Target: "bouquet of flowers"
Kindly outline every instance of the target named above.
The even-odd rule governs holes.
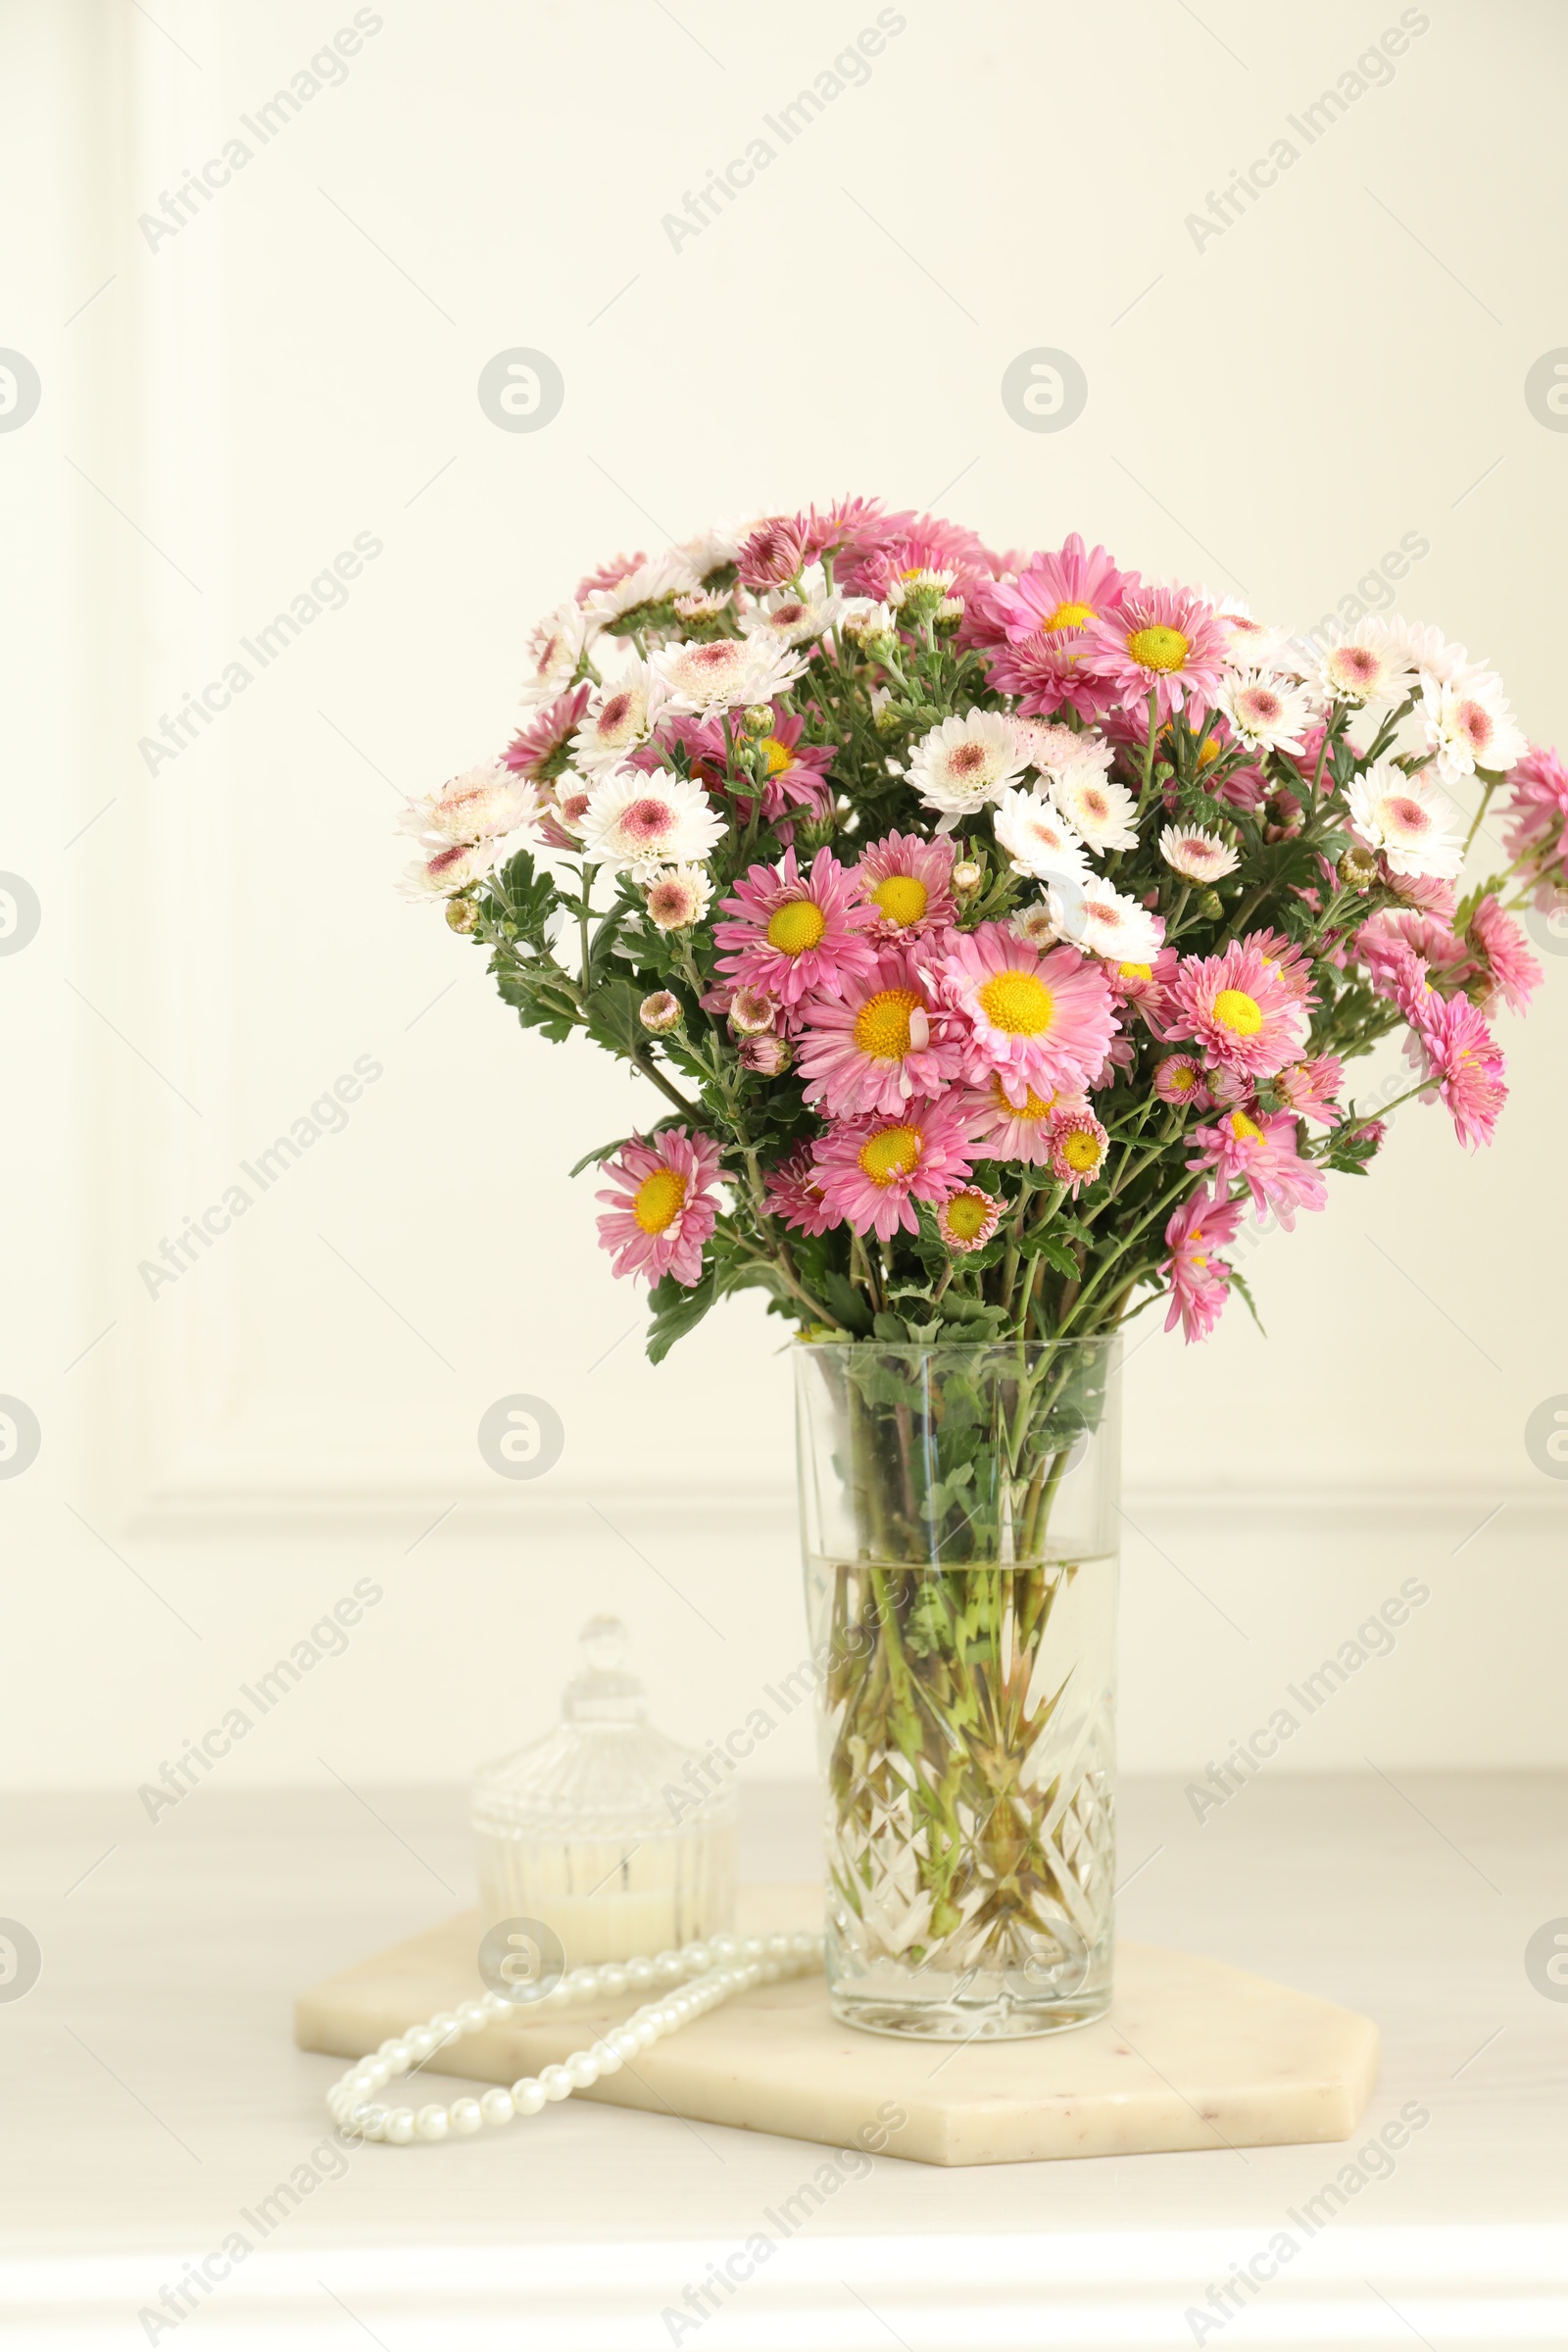
[[[1494,1011],[1523,1011],[1542,974],[1513,916],[1568,888],[1568,769],[1525,741],[1496,677],[1428,626],[1369,619],[1321,651],[1200,590],[1146,582],[1074,535],[1055,553],[999,557],[963,527],[856,500],[727,528],[598,569],[533,632],[527,720],[503,758],[465,771],[409,811],[421,850],[410,883],[489,952],[497,986],[524,1024],[563,1040],[577,1028],[645,1076],[671,1106],[652,1127],[591,1152],[610,1180],[598,1230],[616,1271],[653,1284],[649,1350],[656,1361],[726,1293],[753,1285],[808,1332],[920,1340],[954,1326],[1035,1339],[1108,1332],[1157,1291],[1189,1341],[1207,1335],[1240,1280],[1222,1256],[1250,1203],[1284,1224],[1324,1205],[1326,1173],[1364,1171],[1385,1131],[1346,1097],[1346,1064],[1402,1026],[1413,1093],[1445,1103],[1463,1144],[1488,1142],[1506,1092]],[[1497,870],[1459,896],[1458,875],[1503,789]]]
[[[958,525],[858,498],[713,529],[661,555],[621,558],[591,574],[533,632],[525,722],[508,749],[415,805],[413,887],[480,946],[520,1023],[562,1041],[580,1028],[664,1098],[662,1117],[588,1153],[607,1178],[598,1231],[617,1274],[650,1282],[655,1361],[727,1294],[750,1286],[848,1369],[841,1452],[856,1459],[858,1536],[826,1581],[840,1898],[862,1918],[877,1908],[874,1839],[902,1806],[920,1868],[879,1914],[880,1947],[962,1970],[1089,1939],[1104,1853],[1079,1867],[1042,1828],[1079,1800],[1035,1758],[1062,1693],[1033,1672],[1066,1568],[1049,1527],[1064,1468],[1099,1417],[1110,1333],[1157,1295],[1190,1343],[1207,1335],[1245,1277],[1225,1256],[1248,1213],[1285,1227],[1325,1205],[1327,1176],[1366,1171],[1396,1101],[1441,1102],[1467,1147],[1490,1140],[1506,1093],[1495,1014],[1524,1011],[1542,976],[1515,916],[1568,892],[1568,768],[1519,731],[1497,677],[1429,626],[1373,618],[1319,646],[1197,587],[1149,583],[1074,534],[1053,553],[999,555]],[[1347,1067],[1396,1029],[1405,1032],[1408,1085],[1365,1108],[1347,1091]],[[1494,870],[1464,888],[1460,867],[1479,842]]]

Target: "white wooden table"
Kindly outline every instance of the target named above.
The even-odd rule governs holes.
[[[1568,2347],[1568,2007],[1528,1981],[1524,1947],[1543,1923],[1568,1915],[1568,1782],[1547,1777],[1260,1779],[1200,1828],[1175,1783],[1124,1786],[1122,1924],[1129,1936],[1213,1954],[1374,2016],[1384,2032],[1384,2075],[1363,2129],[1348,2145],[1109,2159],[952,2172],[858,2156],[825,2178],[820,2148],[572,2101],[496,2135],[415,2150],[365,2148],[346,2163],[324,2143],[322,2094],[335,2067],[290,2044],[294,1990],[474,1899],[461,1793],[366,1790],[247,1797],[205,1787],[152,1827],[124,1796],[7,1799],[0,1913],[29,1927],[43,1951],[39,1983],[0,2011],[0,2339],[25,2352],[145,2344],[288,2346],[288,2352],[596,2352],[701,2342],[704,2352],[974,2351],[979,2346],[1395,2345]],[[811,1792],[781,1784],[749,1788],[744,1874],[752,1880],[808,1877],[814,1865]],[[1384,2177],[1323,2192],[1401,2107],[1426,2114]],[[177,2323],[159,2299],[206,2260],[213,2280]],[[1206,2296],[1248,2264],[1273,2278],[1211,2305]]]

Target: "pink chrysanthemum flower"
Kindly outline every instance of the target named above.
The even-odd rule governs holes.
[[[816,1177],[826,1208],[845,1218],[858,1234],[875,1233],[885,1242],[898,1230],[918,1231],[917,1200],[938,1205],[970,1178],[971,1162],[967,1119],[952,1095],[938,1101],[907,1103],[894,1117],[863,1117],[833,1127],[815,1146]]]
[[[1226,1191],[1238,1178],[1249,1185],[1260,1222],[1271,1207],[1286,1231],[1294,1230],[1296,1208],[1321,1209],[1327,1202],[1327,1188],[1321,1173],[1298,1153],[1296,1116],[1287,1113],[1264,1115],[1261,1120],[1237,1107],[1223,1113],[1214,1124],[1195,1129],[1193,1139],[1201,1149],[1187,1163],[1192,1170],[1213,1169]]]
[[[1026,1088],[1023,1103],[1015,1105],[1004,1091],[1000,1073],[993,1071],[983,1086],[968,1095],[969,1129],[978,1156],[1000,1162],[1017,1162],[1042,1166],[1050,1163],[1053,1120],[1059,1115],[1088,1109],[1088,1095],[1081,1090],[1064,1090],[1043,1095]]]
[[[1159,1270],[1171,1287],[1171,1302],[1164,1328],[1169,1331],[1180,1321],[1188,1345],[1209,1336],[1225,1304],[1232,1269],[1215,1251],[1233,1242],[1242,1213],[1242,1203],[1213,1200],[1205,1188],[1201,1188],[1172,1216],[1164,1232],[1172,1253]]]
[[[820,815],[832,797],[828,771],[837,747],[803,745],[804,717],[784,714],[778,703],[771,703],[772,727],[763,738],[737,738],[733,758],[720,720],[677,719],[662,733],[687,747],[694,774],[711,793],[728,795],[746,802],[760,799],[761,815],[771,824],[797,807]],[[741,756],[743,744],[751,754],[750,763]]]
[[[847,982],[840,997],[807,997],[798,1009],[797,1043],[806,1102],[826,1115],[841,1118],[872,1112],[893,1113],[913,1097],[934,1098],[957,1077],[964,1056],[960,1042],[946,1034],[948,1027],[910,956],[895,948],[881,953],[870,972]]]
[[[631,557],[621,555],[599,566],[580,580],[574,592],[574,601],[580,606],[585,606],[593,595],[612,590],[641,566],[650,562],[646,551],[639,551]]]
[[[1506,788],[1510,798],[1500,810],[1508,827],[1506,846],[1511,860],[1561,841],[1568,818],[1568,769],[1554,749],[1534,745],[1509,772]]]
[[[586,681],[547,704],[517,732],[504,757],[507,766],[529,777],[536,784],[548,782],[570,761],[571,740],[586,710],[593,687]]]
[[[1004,1208],[1001,1201],[977,1186],[964,1186],[937,1208],[936,1220],[940,1236],[950,1250],[965,1254],[979,1250],[990,1241],[997,1229]]]
[[[824,848],[817,852],[808,874],[803,876],[792,848],[775,866],[753,865],[720,907],[731,919],[714,925],[719,966],[733,984],[763,988],[791,1007],[812,990],[839,996],[847,982],[871,970],[876,949],[864,935],[871,918],[858,879]]]
[[[917,835],[905,836],[893,831],[863,853],[855,871],[873,908],[872,935],[881,942],[911,941],[943,932],[952,926],[956,911],[951,884],[955,854],[952,842],[944,837],[926,841]]]
[[[1271,927],[1248,934],[1249,943],[1257,949],[1271,974],[1279,979],[1298,1005],[1309,1011],[1315,1004],[1311,961],[1303,948]]]
[[[1337,1125],[1342,1115],[1337,1100],[1344,1083],[1344,1066],[1338,1055],[1324,1054],[1289,1066],[1276,1073],[1273,1083],[1277,1094],[1299,1115],[1324,1126]]]
[[[1477,905],[1468,928],[1468,940],[1481,956],[1493,982],[1494,995],[1499,995],[1511,1009],[1523,1014],[1544,978],[1543,968],[1526,947],[1522,931],[1491,893]]]
[[[1110,617],[1141,585],[1139,574],[1121,570],[1102,544],[1087,552],[1081,535],[1074,531],[1057,551],[1034,553],[1013,583],[1000,583],[988,596],[989,607],[1003,619],[1009,641],[1025,643],[1036,635],[1076,636],[1093,622]]]
[[[1087,632],[1098,622],[1112,619],[1126,598],[1140,588],[1139,574],[1120,571],[1102,545],[1087,553],[1082,538],[1074,532],[1055,553],[1035,553],[1014,581],[1000,583],[984,592],[984,613],[1004,635],[988,673],[991,685],[1019,696],[1023,714],[1069,708],[1090,718],[1106,706],[1111,690],[1086,666]]]
[[[1191,695],[1214,703],[1227,658],[1226,636],[1211,606],[1183,588],[1166,586],[1140,589],[1127,597],[1114,616],[1089,624],[1083,658],[1087,670],[1104,679],[1127,701],[1145,701],[1153,692],[1156,719],[1167,717]]]
[[[806,1143],[797,1147],[768,1176],[764,1192],[764,1210],[794,1230],[815,1238],[843,1221],[840,1214],[828,1207],[817,1178],[813,1144]]]
[[[1108,1134],[1099,1119],[1086,1108],[1054,1112],[1050,1124],[1049,1148],[1051,1168],[1058,1180],[1067,1185],[1074,1199],[1085,1184],[1095,1182],[1102,1173],[1108,1150]]]
[[[1444,924],[1414,908],[1386,908],[1369,918],[1355,934],[1352,945],[1355,956],[1365,964],[1372,986],[1380,994],[1396,1001],[1396,990],[1403,982],[1410,960],[1414,958],[1426,973],[1452,986],[1462,985],[1473,963],[1467,946]]]
[[[1174,948],[1161,945],[1150,960],[1133,959],[1107,960],[1103,968],[1116,1004],[1131,1004],[1158,1034],[1163,1034],[1157,1025],[1162,1020],[1170,989],[1179,965],[1179,954]]]
[[[1163,1058],[1154,1068],[1152,1081],[1154,1093],[1159,1100],[1171,1106],[1205,1109],[1211,1106],[1212,1098],[1206,1085],[1203,1067],[1193,1055],[1173,1054]]]
[[[704,1246],[713,1232],[717,1206],[712,1191],[719,1167],[719,1146],[707,1135],[689,1136],[684,1126],[662,1130],[651,1144],[634,1136],[604,1168],[613,1187],[595,1196],[612,1206],[596,1220],[602,1248],[612,1253],[615,1276],[633,1275],[657,1284],[667,1272],[685,1287],[693,1287],[702,1277]]]
[[[1456,911],[1457,896],[1452,880],[1441,877],[1396,874],[1391,872],[1388,878],[1390,887],[1404,905],[1419,908],[1443,924],[1450,924]]]
[[[1300,1056],[1305,1029],[1303,1010],[1277,964],[1271,965],[1257,944],[1257,934],[1230,945],[1220,956],[1182,958],[1170,996],[1172,1032],[1195,1035],[1209,1061],[1257,1077],[1268,1075]]]
[[[796,578],[806,560],[803,518],[780,515],[768,518],[755,529],[742,546],[737,562],[738,575],[743,585],[752,589],[777,587]]]
[[[1034,1085],[1050,1090],[1083,1087],[1103,1062],[1116,1029],[1109,988],[1099,965],[1068,947],[1057,947],[1042,956],[1009,927],[991,921],[972,933],[954,935],[938,968],[944,996],[966,1015],[971,1029],[965,1073],[978,1085],[995,1069],[1006,1100],[1021,1106]]]
[[[1506,1061],[1480,1011],[1463,996],[1446,1000],[1432,990],[1417,1006],[1408,1050],[1415,1065],[1422,1068],[1451,1114],[1459,1141],[1470,1148],[1493,1141],[1496,1118],[1508,1095],[1504,1079]]]

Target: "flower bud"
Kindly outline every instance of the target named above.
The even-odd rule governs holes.
[[[478,926],[480,919],[480,910],[473,899],[464,896],[456,896],[448,902],[446,911],[447,924],[456,932],[463,935],[471,934]]]
[[[1347,887],[1363,893],[1378,876],[1378,860],[1371,849],[1353,844],[1343,854],[1337,869],[1340,881]]]
[[[769,705],[758,704],[747,708],[744,713],[742,724],[747,735],[760,741],[772,733],[775,722],[773,710]]]
[[[984,874],[982,868],[973,860],[963,859],[956,862],[952,869],[951,884],[956,896],[960,900],[972,899],[984,884]]]
[[[793,1056],[790,1044],[786,1039],[773,1035],[744,1037],[738,1048],[738,1057],[744,1067],[759,1074],[769,1077],[781,1075],[789,1068]]]
[[[731,1030],[742,1036],[753,1037],[768,1033],[773,1029],[778,1009],[777,1002],[764,991],[750,987],[741,987],[735,991],[729,1012]]]
[[[656,1035],[662,1035],[675,1027],[682,1019],[682,1008],[678,999],[671,992],[662,991],[651,995],[643,1000],[639,1007],[639,1019],[644,1028]]]
[[[1219,921],[1223,913],[1223,906],[1217,892],[1211,888],[1201,893],[1196,904],[1198,913],[1204,919],[1210,921]]]

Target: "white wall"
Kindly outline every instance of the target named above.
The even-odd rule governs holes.
[[[705,232],[673,249],[661,220],[877,16],[872,6],[396,5],[351,64],[177,233],[151,247],[138,225],[355,13],[294,0],[254,12],[165,0],[154,14],[66,1],[9,19],[7,341],[38,366],[43,404],[0,448],[12,647],[0,861],[42,900],[39,936],[0,964],[9,1203],[0,1385],[37,1412],[43,1449],[0,1494],[4,1625],[0,1779],[136,1787],[364,1576],[384,1592],[354,1636],[222,1765],[229,1781],[452,1779],[536,1729],[591,1608],[627,1614],[666,1723],[720,1735],[803,1650],[792,1521],[788,1367],[755,1300],[732,1304],[654,1374],[640,1358],[638,1299],[610,1277],[571,1159],[630,1123],[637,1102],[612,1064],[519,1034],[467,948],[395,896],[397,799],[500,745],[513,721],[523,628],[596,561],[735,510],[861,489],[949,508],[1003,544],[1104,536],[1126,563],[1247,589],[1258,611],[1308,624],[1409,532],[1426,541],[1405,605],[1498,662],[1534,733],[1568,733],[1561,662],[1567,443],[1526,409],[1525,370],[1561,336],[1555,160],[1565,24],[1545,3],[1435,8],[1396,71],[1310,147],[1287,126],[1400,12],[1135,1],[1117,12],[907,2],[883,56]],[[1141,1769],[1217,1755],[1408,1576],[1433,1597],[1288,1751],[1288,1765],[1568,1762],[1555,1666],[1566,1634],[1563,1490],[1531,1466],[1524,1421],[1568,1381],[1562,1222],[1568,960],[1556,957],[1544,1004],[1507,1039],[1518,1092],[1494,1152],[1466,1158],[1439,1113],[1405,1112],[1376,1174],[1256,1258],[1266,1344],[1237,1309],[1206,1350],[1152,1337],[1130,1364],[1124,1755]],[[137,1267],[362,1054],[383,1068],[350,1115],[174,1285],[150,1298]],[[177,758],[149,772],[137,743],[362,532],[383,543],[350,592]],[[534,1487],[497,1480],[474,1444],[480,1412],[516,1390],[548,1396],[568,1430],[561,1466]],[[563,413],[537,435],[498,431],[474,396],[484,362],[517,344],[546,350],[565,374]],[[1068,349],[1088,372],[1089,408],[1061,434],[1022,432],[998,395],[1006,363],[1039,345]],[[1281,134],[1304,151],[1251,213],[1199,250],[1185,216]],[[808,1771],[808,1725],[793,1717],[760,1761]]]

